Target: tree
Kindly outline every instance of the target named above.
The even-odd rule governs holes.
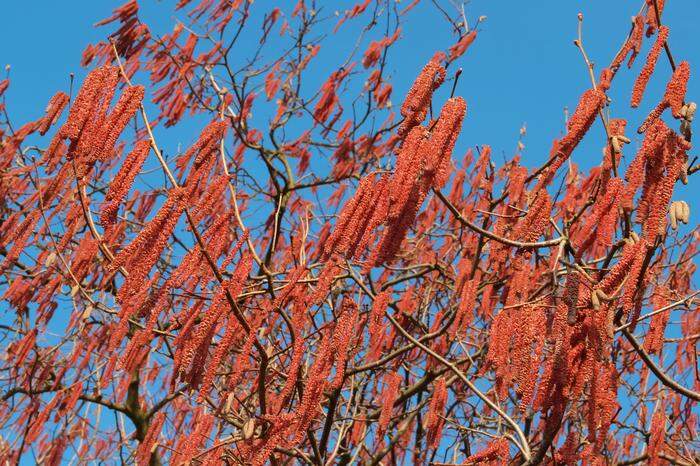
[[[584,50],[580,15],[578,46],[591,79],[544,165],[528,169],[519,153],[498,167],[487,145],[472,146],[462,158],[453,154],[471,91],[460,88],[456,60],[475,45],[482,20],[468,22],[464,11],[436,3],[458,37],[424,66],[396,112],[391,103],[392,87],[385,67],[417,2],[365,1],[334,17],[310,0],[283,11],[246,0],[178,1],[188,20],[160,36],[140,20],[137,0],[130,0],[98,25],[113,28],[105,41],[86,48],[82,63],[91,70],[82,82],[53,96],[42,118],[17,127],[3,107],[0,154],[0,291],[4,301],[0,337],[5,348],[0,381],[0,454],[4,465],[29,461],[53,466],[67,460],[136,464],[697,464],[698,342],[700,330],[694,288],[698,227],[689,227],[689,207],[673,190],[700,169],[688,155],[695,105],[685,96],[690,64],[673,58],[661,0],[645,0],[612,63],[597,73]],[[641,122],[619,118],[628,106],[607,97],[615,77],[633,63],[645,42],[653,44],[635,83],[630,106],[637,107],[660,59],[674,69],[662,99]],[[367,49],[343,58],[315,85],[311,62],[339,30],[356,25],[369,42]],[[594,124],[604,128],[603,156],[591,170],[578,169],[571,156]],[[169,152],[158,138],[168,128],[198,128],[190,146]],[[639,126],[639,149],[632,150],[628,126]]]

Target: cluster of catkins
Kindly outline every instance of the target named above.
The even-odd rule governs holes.
[[[343,208],[332,233],[325,242],[324,255],[328,258],[333,256],[351,259],[367,258],[367,267],[376,266],[394,259],[420,208],[431,189],[441,189],[450,175],[451,155],[466,112],[466,104],[461,97],[450,98],[444,105],[437,119],[425,126],[421,125],[428,114],[434,91],[444,82],[445,70],[439,63],[439,57],[434,57],[424,68],[411,88],[401,108],[401,114],[404,118],[397,132],[401,140],[394,173],[380,176],[371,173],[362,179],[354,195]],[[371,251],[367,251],[373,243],[376,243]]]
[[[567,405],[585,394],[588,405],[589,446],[582,452],[571,454],[576,460],[602,458],[607,431],[617,410],[617,374],[614,365],[602,355],[609,351],[616,326],[625,320],[634,326],[640,313],[654,246],[666,232],[669,209],[674,209],[671,218],[680,211],[682,220],[687,217],[686,204],[671,202],[676,181],[685,180],[690,142],[683,131],[684,123],[692,119],[696,106],[685,101],[689,69],[688,62],[681,62],[674,70],[661,101],[648,115],[639,129],[645,136],[640,148],[629,164],[622,179],[612,175],[622,159],[622,145],[631,141],[624,136],[626,121],[613,119],[608,122],[609,142],[604,151],[604,161],[591,175],[599,186],[592,206],[581,222],[570,234],[570,244],[577,260],[596,254],[607,254],[614,242],[614,235],[622,216],[632,219],[642,226],[639,235],[632,230],[622,245],[618,260],[608,268],[598,271],[592,277],[573,270],[567,275],[563,299],[557,306],[549,326],[545,317],[546,308],[522,303],[528,294],[517,291],[529,289],[524,283],[533,270],[516,255],[504,309],[493,320],[486,366],[495,369],[498,396],[506,396],[508,387],[513,386],[521,400],[521,409],[525,410],[530,403],[545,416],[545,436],[549,428],[553,436],[565,414]],[[599,86],[584,92],[574,113],[569,121],[566,136],[554,142],[549,167],[540,174],[538,182],[530,196],[535,198],[528,215],[536,208],[537,199],[584,136],[608,101],[605,93],[625,56],[632,51],[632,61],[639,49],[645,24],[658,35],[633,89],[631,106],[638,107],[668,34],[667,27],[654,28],[649,16],[646,21],[640,16],[635,23],[633,33],[610,67],[603,71]],[[653,318],[645,346],[650,353],[659,353],[668,314],[663,313]],[[660,117],[669,108],[673,117],[681,121],[681,135],[668,127]],[[513,236],[523,238],[523,231],[516,235],[517,223],[509,233]],[[542,233],[540,229],[527,238],[532,241]],[[546,344],[553,345],[549,355],[542,351]],[[668,297],[654,302],[668,303]],[[494,446],[490,445],[484,453],[491,452]]]

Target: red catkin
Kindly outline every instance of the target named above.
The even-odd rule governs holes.
[[[444,411],[447,401],[448,396],[446,382],[445,378],[440,378],[435,383],[428,411],[426,415],[425,425],[427,432],[429,448],[435,449],[439,445],[444,424]]]
[[[106,65],[90,72],[86,78],[72,105],[67,121],[62,127],[60,132],[61,136],[73,140],[77,140],[89,119],[102,100],[110,100],[116,87],[118,76],[118,68]]]
[[[446,183],[450,173],[451,156],[457,138],[461,130],[462,123],[466,113],[466,103],[460,96],[448,100],[445,104],[427,142],[422,146],[423,150],[427,151],[424,178],[432,181],[431,185],[437,189],[441,189]]]
[[[567,126],[567,134],[559,140],[554,141],[551,153],[552,162],[548,169],[543,172],[534,191],[538,191],[549,184],[557,171],[569,157],[588,131],[594,122],[599,112],[607,102],[607,98],[604,92],[599,89],[589,89],[582,94],[576,109],[569,120]]]
[[[421,123],[425,118],[427,114],[432,96],[434,90],[441,85],[445,78],[445,69],[439,64],[437,59],[433,58],[423,69],[415,81],[408,93],[401,108],[401,115],[405,118],[399,129],[399,134],[403,136],[409,132],[413,127]]]
[[[662,399],[658,403],[653,415],[649,429],[649,439],[646,452],[649,458],[649,466],[660,466],[665,463],[660,456],[664,445],[666,423],[665,406]]]
[[[161,432],[166,417],[164,411],[160,411],[155,414],[151,420],[145,438],[140,443],[136,451],[136,455],[135,457],[137,465],[148,465],[153,452],[156,449],[158,438]]]
[[[98,160],[104,161],[111,155],[114,150],[114,146],[118,138],[141,104],[145,91],[143,86],[130,86],[122,93],[110,115],[105,120],[100,130],[95,136],[96,147],[93,153],[93,157]]]
[[[649,326],[644,342],[644,349],[651,354],[660,354],[664,344],[664,336],[666,327],[670,318],[671,310],[665,310],[652,316],[650,321]],[[655,311],[662,309],[669,305],[670,300],[669,298],[671,291],[667,286],[662,285],[657,288],[652,299],[654,305]]]
[[[119,206],[126,196],[148,155],[150,148],[150,141],[144,140],[136,143],[112,181],[109,186],[109,190],[105,196],[100,215],[100,222],[104,228],[115,223]]]
[[[58,119],[69,101],[69,96],[62,92],[57,92],[50,100],[46,108],[45,115],[41,120],[41,123],[38,130],[41,135],[44,135],[49,129]]]
[[[384,387],[381,393],[381,410],[378,422],[378,439],[386,432],[392,417],[393,411],[393,406],[399,394],[399,390],[402,380],[401,375],[397,372],[390,372],[384,375]]]
[[[359,315],[359,310],[357,305],[352,301],[346,299],[342,306],[342,313],[338,319],[332,338],[332,346],[336,354],[336,371],[335,376],[331,384],[332,388],[336,389],[341,387],[344,381],[345,367],[353,338],[355,334],[355,329]]]
[[[183,199],[185,192],[183,188],[175,188],[170,191],[167,199],[155,217],[148,223],[131,243],[117,254],[109,265],[109,270],[116,271],[119,267],[126,266],[129,273],[125,284],[120,291],[120,296],[124,299],[128,296],[138,292],[144,284],[146,276],[158,259],[177,223],[184,208]]]
[[[655,67],[664,44],[668,37],[668,28],[662,25],[655,42],[650,51],[646,61],[635,82],[633,88],[631,100],[631,106],[634,108],[638,107],[641,101],[644,92],[651,76],[654,71]]]
[[[489,443],[482,451],[470,456],[466,459],[465,464],[474,465],[499,460],[503,462],[508,459],[509,454],[508,451],[508,440],[505,438],[499,438]]]
[[[647,117],[642,125],[638,128],[638,133],[644,133],[650,125],[660,118],[665,109],[670,108],[674,118],[680,118],[685,96],[687,89],[687,85],[690,75],[690,67],[688,61],[682,61],[676,68],[668,83],[662,100],[656,107]]]
[[[455,44],[449,49],[449,60],[452,61],[464,54],[476,38],[478,30],[474,29],[466,34]]]

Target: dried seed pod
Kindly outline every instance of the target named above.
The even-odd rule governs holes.
[[[45,258],[44,265],[47,269],[48,268],[55,263],[57,257],[56,253],[52,252]]]
[[[692,133],[691,124],[689,120],[685,119],[681,119],[680,126],[680,132],[683,137],[686,141],[690,141],[692,138]]]
[[[94,306],[90,304],[88,304],[85,308],[82,314],[81,318],[84,320],[85,320],[89,319],[94,309]]]
[[[607,302],[611,301],[612,299],[601,289],[597,289],[596,292],[600,301]]]
[[[235,399],[235,394],[236,393],[232,392],[227,396],[224,406],[223,412],[226,413],[230,412],[233,402]]]
[[[689,167],[687,162],[685,162],[681,170],[680,175],[681,182],[685,185],[689,184],[688,183],[688,169]]]
[[[675,231],[678,227],[677,218],[678,220],[678,211],[679,203],[677,202],[673,202],[670,207],[669,210],[669,214],[671,222],[671,228]]]
[[[683,207],[681,203],[681,201],[677,201],[673,203],[672,207],[675,211],[675,215],[677,222],[681,223],[685,223],[683,222],[684,216],[684,212]]]
[[[594,310],[599,310],[600,308],[600,302],[597,291],[599,290],[594,290],[591,295],[591,300],[592,306]]]
[[[606,333],[608,338],[611,339],[614,337],[615,329],[615,324],[616,306],[610,306],[607,313],[606,320]]]
[[[633,231],[631,231],[629,236],[626,238],[624,238],[624,242],[627,244],[633,245],[637,243],[639,241],[639,237],[637,233]]]
[[[253,435],[255,431],[255,423],[253,418],[247,420],[243,425],[242,430],[243,437],[245,440],[249,440]]]
[[[621,153],[621,143],[618,137],[616,136],[611,136],[611,144],[614,152],[617,154]]]
[[[679,216],[679,220],[683,222],[684,224],[688,224],[690,211],[689,206],[686,201],[680,201],[681,211],[681,216]]]

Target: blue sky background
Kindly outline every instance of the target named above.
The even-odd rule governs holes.
[[[520,126],[527,124],[526,148],[523,155],[525,164],[532,166],[546,159],[552,141],[563,129],[565,107],[574,108],[581,92],[591,85],[580,54],[572,42],[576,36],[577,12],[584,12],[584,43],[591,60],[601,68],[610,62],[628,32],[631,17],[640,8],[641,0],[607,1],[546,0],[534,2],[474,0],[465,5],[467,16],[472,25],[481,14],[489,17],[480,26],[479,38],[457,64],[465,69],[456,91],[468,102],[468,114],[455,156],[476,144],[491,144],[496,154],[513,155]],[[75,0],[64,2],[37,0],[33,2],[3,1],[3,26],[0,33],[0,65],[11,64],[12,85],[6,96],[8,108],[14,121],[20,123],[40,116],[48,99],[59,89],[67,90],[70,71],[84,76],[79,63],[83,47],[103,38],[112,28],[93,28],[94,23],[108,16],[124,0]],[[394,89],[393,102],[399,103],[418,71],[437,49],[447,49],[456,39],[430,2],[425,0],[409,16],[403,27],[402,39],[393,49],[389,62]],[[646,41],[644,50],[631,71],[621,70],[611,91],[613,116],[630,118],[630,127],[635,128],[661,95],[670,70],[663,56],[640,109],[630,111],[628,103],[632,83],[644,60],[650,41]],[[662,20],[671,27],[670,44],[677,62],[686,58],[691,64],[700,63],[700,50],[695,22],[687,19],[700,17],[700,2],[693,0],[677,0],[669,2]],[[154,30],[169,31],[176,18],[184,18],[184,12],[173,13],[174,1],[141,1],[141,15]],[[588,161],[597,164],[600,158],[602,128],[598,123],[585,143],[574,153],[574,161],[586,167]],[[160,142],[175,149],[177,143],[187,143],[197,135],[179,132],[158,134]],[[332,60],[333,46],[326,43],[318,57],[331,70],[338,64]],[[355,2],[343,1],[321,2],[327,12],[346,9]],[[700,80],[691,79],[688,96],[698,96]],[[272,2],[260,1],[254,7],[267,12],[273,7]],[[273,2],[285,9],[293,8],[294,0]],[[327,77],[327,73],[319,71],[319,83]],[[451,10],[449,2],[443,0],[442,5]]]

